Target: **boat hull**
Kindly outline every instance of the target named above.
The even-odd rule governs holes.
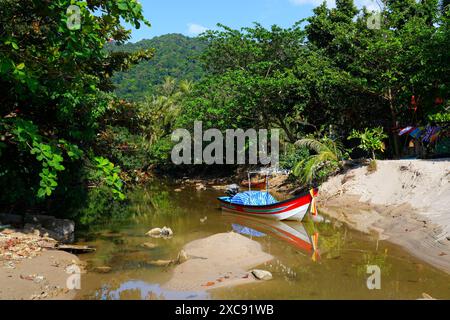
[[[231,198],[229,197],[221,197],[217,199],[221,202],[221,209],[233,213],[263,218],[280,221],[285,220],[302,221],[308,211],[312,198],[309,192],[295,198],[269,205],[255,206],[257,205],[248,205],[234,204],[230,202]],[[315,190],[315,194],[317,194],[317,190]]]

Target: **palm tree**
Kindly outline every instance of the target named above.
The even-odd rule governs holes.
[[[141,130],[145,133],[143,137],[144,140],[149,142],[150,147],[163,137],[167,136],[172,130],[173,125],[182,110],[183,99],[188,95],[192,93],[193,87],[193,82],[184,80],[177,82],[173,77],[166,77],[163,82],[158,88],[156,95],[151,96],[147,96],[142,104],[142,109],[140,115]]]
[[[294,144],[299,147],[305,147],[316,153],[312,155],[296,164],[293,170],[293,174],[298,177],[299,177],[302,183],[309,184],[317,177],[320,170],[327,168],[328,169],[335,170],[339,168],[344,153],[342,144],[327,137],[323,137],[320,141],[312,138],[301,139]]]
[[[183,95],[187,95],[192,93],[194,84],[192,81],[188,80],[181,80],[178,87],[179,87],[179,93],[180,91]]]

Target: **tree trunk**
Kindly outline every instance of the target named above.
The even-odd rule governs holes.
[[[392,121],[393,128],[397,128],[398,126],[397,116],[393,101],[392,91],[390,87],[388,90],[388,97],[389,105],[391,113]],[[399,140],[398,136],[394,131],[393,135],[394,149],[394,156],[395,158],[399,158],[400,154],[399,145]]]

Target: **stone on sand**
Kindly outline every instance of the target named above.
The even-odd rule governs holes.
[[[263,270],[255,269],[251,271],[251,272],[256,279],[261,280],[270,280],[274,277],[272,275],[269,271]]]
[[[187,261],[188,259],[189,261],[189,257],[187,253],[183,250],[181,250],[178,255],[177,260],[176,259],[177,264],[181,264]]]

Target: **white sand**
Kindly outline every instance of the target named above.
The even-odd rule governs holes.
[[[8,268],[1,264],[7,261],[0,261],[0,300],[14,300],[47,299],[70,300],[75,298],[76,290],[67,290],[67,280],[70,275],[66,271],[66,267],[79,261],[75,255],[61,251],[45,251],[37,256],[30,259],[24,259],[18,262],[14,261],[14,268]],[[41,277],[42,281],[36,281],[35,276]]]
[[[273,259],[272,256],[262,251],[261,245],[257,242],[236,233],[230,232],[215,235],[188,243],[184,248],[190,259],[175,268],[171,279],[163,287],[170,290],[187,291],[200,291],[214,289],[220,287],[245,284],[256,281],[250,273],[250,269],[260,265]]]
[[[378,233],[382,239],[386,238],[405,247],[414,254],[443,269],[450,273],[450,216],[450,159],[444,160],[407,160],[377,161],[377,172],[367,173],[367,166],[348,171],[344,174],[333,177],[320,187],[320,203],[325,212],[336,218],[344,221],[353,227],[364,232]]]

